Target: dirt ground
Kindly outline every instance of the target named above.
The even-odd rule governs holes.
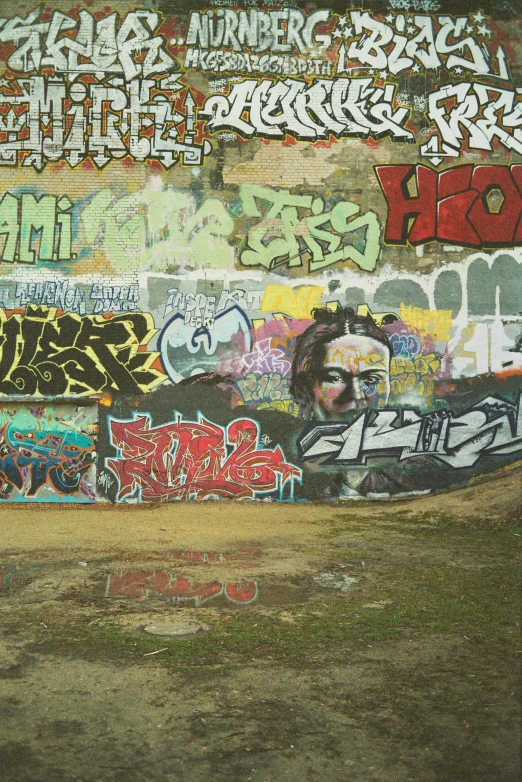
[[[0,781],[18,782],[310,782],[514,782],[520,778],[520,536],[522,472],[504,473],[485,483],[443,495],[404,501],[325,505],[261,503],[215,503],[73,508],[53,505],[4,505],[0,511]],[[191,624],[201,631],[182,637],[149,634],[144,627],[181,628]]]

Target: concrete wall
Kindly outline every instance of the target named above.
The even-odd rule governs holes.
[[[385,497],[447,489],[516,463],[522,455],[521,373],[522,253],[522,120],[519,13],[515,4],[436,0],[388,0],[363,11],[355,3],[234,1],[126,3],[34,6],[0,0],[0,375],[2,447],[0,498],[4,500],[145,501],[216,498],[302,500]],[[90,407],[77,407],[82,400],[98,404],[99,432]]]

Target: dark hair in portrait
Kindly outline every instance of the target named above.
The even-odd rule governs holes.
[[[338,308],[334,310],[323,308],[317,308],[312,311],[313,322],[296,340],[292,371],[290,391],[300,404],[302,415],[309,417],[314,405],[314,388],[321,376],[329,343],[347,335],[357,335],[374,340],[387,348],[389,359],[394,353],[387,335],[383,328],[377,325],[370,315],[357,315],[352,308]]]

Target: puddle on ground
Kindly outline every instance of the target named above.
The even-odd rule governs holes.
[[[57,567],[52,563],[19,563],[0,564],[0,592],[5,591],[5,592],[26,586],[45,572]]]
[[[307,578],[298,584],[276,579],[244,580],[237,582],[222,582],[218,581],[204,582],[163,570],[150,571],[132,571],[116,574],[109,574],[106,578],[103,595],[107,598],[163,598],[170,602],[198,607],[211,602],[214,607],[246,606],[259,602],[265,605],[275,606],[305,602],[313,596],[316,590]]]
[[[326,590],[333,590],[346,594],[358,580],[343,573],[322,572],[288,578],[265,575],[256,579],[242,577],[241,570],[248,565],[243,556],[262,557],[262,552],[252,549],[246,549],[235,554],[206,552],[175,552],[172,557],[180,560],[180,572],[173,572],[163,563],[155,569],[148,567],[124,570],[107,562],[79,561],[36,563],[19,562],[0,565],[0,593],[6,598],[29,589],[35,592],[34,598],[47,599],[54,595],[57,599],[81,597],[116,599],[160,599],[174,604],[198,607],[209,604],[217,608],[246,607],[256,604],[268,606],[282,606],[307,602]],[[202,578],[204,570],[199,568],[191,574],[191,564],[211,566],[213,578]],[[221,564],[228,565],[226,578],[220,578],[213,567]],[[259,568],[254,562],[251,566]]]
[[[197,607],[223,597],[223,601],[238,605],[247,605],[256,601],[259,596],[259,587],[257,581],[243,581],[235,583],[225,583],[217,581],[204,582],[171,573],[164,570],[154,570],[150,571],[131,571],[117,575],[109,574],[106,578],[104,592],[104,597],[111,598],[130,598],[163,597],[173,603],[187,603]]]

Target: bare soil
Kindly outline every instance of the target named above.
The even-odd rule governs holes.
[[[262,503],[214,503],[82,508],[52,505],[3,505],[0,518],[0,781],[19,782],[197,782],[205,780],[252,782],[514,782],[520,778],[520,567],[521,472],[515,470],[457,492],[405,501],[323,505]],[[209,629],[185,638],[153,636],[144,632],[145,625],[167,623],[178,625],[189,619],[204,623]]]

